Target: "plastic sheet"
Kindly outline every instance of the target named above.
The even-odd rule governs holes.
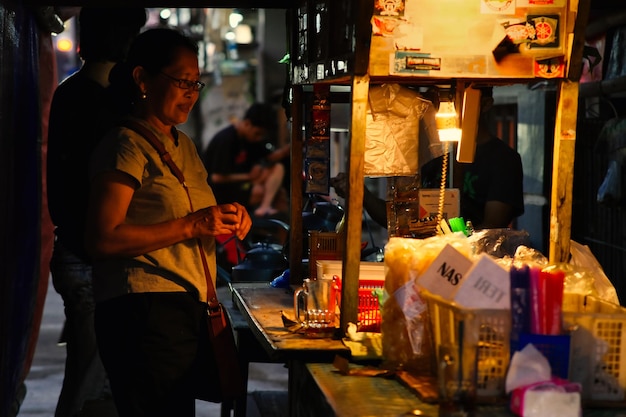
[[[421,97],[418,92],[396,84],[385,84],[370,88],[366,121],[366,135],[364,161],[364,173],[368,176],[409,176],[417,173],[420,164],[441,154],[441,145],[435,126],[435,118],[436,110],[431,102]],[[430,155],[419,155],[426,152]]]
[[[528,232],[522,230],[518,230],[498,228],[499,229],[485,229],[475,232],[468,238],[473,248],[473,254],[476,255],[482,253],[486,253],[496,258],[513,257],[516,252],[518,247],[523,245],[528,246],[530,242]]]

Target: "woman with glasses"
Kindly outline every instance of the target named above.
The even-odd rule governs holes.
[[[116,66],[110,78],[115,108],[123,110],[134,125],[125,124],[108,132],[93,155],[91,164],[92,188],[87,224],[86,245],[94,260],[94,282],[96,305],[96,333],[102,359],[110,379],[112,391],[120,416],[194,416],[198,381],[216,379],[217,375],[198,375],[199,370],[206,370],[209,349],[206,331],[207,276],[215,282],[215,235],[230,234],[243,238],[252,224],[249,215],[239,203],[216,205],[213,193],[207,182],[207,173],[191,139],[175,127],[186,121],[204,84],[200,83],[196,44],[174,29],[149,29],[137,37],[130,50],[125,64]],[[154,134],[166,153],[163,157],[146,137]],[[168,157],[178,166],[179,174],[167,164]],[[145,128],[151,133],[139,133]]]

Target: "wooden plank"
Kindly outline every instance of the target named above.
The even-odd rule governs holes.
[[[354,68],[353,73],[356,75],[363,75],[367,74],[368,70],[370,54],[369,55],[371,41],[372,37],[371,20],[374,8],[374,0],[353,0],[353,11],[355,14],[355,29],[356,33],[355,40],[354,63]]]
[[[292,111],[291,145],[290,194],[290,245],[289,252],[290,280],[291,284],[301,284],[304,277],[304,269],[302,264],[303,254],[303,230],[302,221],[303,199],[303,180],[302,176],[303,168],[303,135],[301,127],[303,122],[303,90],[302,86],[294,85],[292,91],[293,96]]]
[[[568,262],[571,231],[572,205],[572,197],[574,164],[579,83],[565,80],[560,83],[559,87],[555,129],[551,200],[550,223],[550,238],[549,259],[550,263]]]
[[[346,199],[346,219],[345,223],[346,235],[342,272],[343,281],[342,290],[342,299],[340,328],[345,331],[349,322],[357,323],[358,313],[358,302],[359,268],[361,252],[363,197],[364,163],[367,102],[369,87],[369,75],[355,76],[352,85],[351,117],[349,154],[348,167],[348,175],[349,181]]]
[[[578,0],[575,22],[573,33],[573,39],[569,53],[567,76],[570,81],[579,81],[583,70],[583,52],[585,44],[585,33],[590,11],[590,7],[591,0]]]
[[[433,404],[438,403],[439,397],[437,377],[436,376],[422,375],[415,375],[414,372],[404,371],[396,371],[396,376],[399,382],[400,382],[419,397],[422,401]]]
[[[312,338],[299,333],[295,333],[286,328],[282,320],[281,312],[285,311],[289,316],[294,316],[293,292],[289,289],[285,289],[269,287],[266,283],[241,283],[232,285],[233,291],[233,301],[248,323],[252,332],[268,354],[270,360],[277,362],[286,362],[293,359],[308,361],[332,361],[336,354],[350,356],[350,351],[341,341],[328,338]]]
[[[568,59],[567,80],[561,81],[559,87],[555,128],[552,181],[551,202],[549,259],[551,263],[567,262],[569,258],[569,253],[571,233],[573,177],[574,172],[575,148],[579,91],[579,81],[582,71],[582,60],[585,38],[585,32],[591,8],[591,0],[573,0],[570,4],[572,14],[576,14],[574,27],[567,53]]]
[[[339,374],[330,364],[308,364],[307,367],[317,386],[337,417],[367,416],[388,417],[393,417],[405,415],[417,415],[434,416],[438,415],[438,406],[421,402],[412,392],[394,379],[366,376],[347,376]],[[424,414],[416,414],[413,410],[419,410]],[[360,366],[351,364],[351,368],[360,368]]]
[[[310,363],[305,366],[311,376],[299,375],[301,380],[313,379],[312,384],[303,385],[294,393],[295,401],[303,404],[293,416],[300,417],[316,417],[320,415],[327,417],[357,417],[367,416],[388,417],[411,416],[429,416],[433,417],[441,415],[438,405],[424,403],[398,381],[390,378],[386,378],[363,376],[347,376],[338,373],[331,364]],[[477,404],[473,415],[483,417],[513,417],[508,405]],[[607,417],[624,416],[624,407],[607,404],[606,408],[583,408],[582,417]],[[320,403],[328,404],[323,413],[307,412],[315,407],[321,408]],[[351,370],[362,366],[351,364]]]

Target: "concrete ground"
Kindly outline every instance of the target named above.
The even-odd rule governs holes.
[[[50,281],[48,289],[39,337],[31,370],[25,382],[27,391],[18,415],[20,417],[53,417],[63,378],[65,355],[65,347],[57,344],[62,328],[64,320],[63,303],[61,298],[54,290]],[[278,416],[286,411],[287,370],[282,364],[252,363],[249,370],[247,417],[253,417]],[[220,416],[220,405],[197,400],[196,417]],[[286,409],[278,410],[275,408],[283,408],[283,404]]]

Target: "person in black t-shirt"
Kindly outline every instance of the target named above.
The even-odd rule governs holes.
[[[508,228],[513,220],[524,213],[523,188],[523,172],[521,158],[518,152],[511,148],[504,142],[491,133],[489,121],[490,112],[493,106],[492,87],[479,88],[482,92],[481,101],[481,110],[476,141],[476,150],[473,163],[454,163],[454,186],[460,189],[460,214],[466,221],[470,220],[476,229],[495,228]],[[438,188],[440,184],[441,172],[441,157],[427,164],[422,169],[422,178],[423,186],[427,188]]]
[[[203,160],[209,175],[209,182],[219,203],[238,202],[253,211],[255,216],[260,217],[276,215],[278,211],[274,205],[280,191],[285,172],[284,165],[279,162],[289,155],[290,148],[288,144],[277,149],[273,148],[267,139],[268,134],[275,129],[277,117],[274,108],[268,104],[254,103],[248,109],[242,119],[237,121],[218,132],[212,139],[203,155]]]
[[[89,409],[102,411],[100,415],[117,416],[112,400],[107,376],[99,356],[95,338],[92,263],[86,252],[84,244],[86,214],[90,188],[88,171],[90,156],[108,125],[103,118],[105,92],[110,71],[116,63],[124,60],[131,42],[148,19],[144,8],[82,7],[79,17],[79,54],[83,62],[80,69],[62,82],[55,90],[50,110],[47,163],[47,193],[50,215],[55,227],[55,239],[50,268],[53,286],[63,299],[66,319],[63,334],[67,349],[64,378],[55,416],[89,415]]]

